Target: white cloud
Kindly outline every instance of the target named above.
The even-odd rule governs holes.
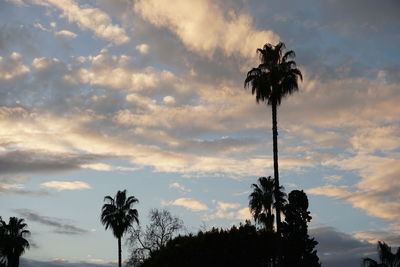
[[[19,190],[24,189],[24,185],[23,184],[19,184],[13,183],[12,184],[8,183],[0,183],[0,187],[1,189],[10,190],[10,189],[15,190]]]
[[[34,27],[43,31],[47,32],[51,32],[51,29],[47,29],[46,27],[39,23],[34,23]]]
[[[354,149],[361,152],[365,152],[369,153],[378,151],[385,152],[389,151],[394,150],[400,147],[400,127],[392,125],[394,126],[374,127],[364,127],[355,131],[355,132],[352,138],[349,139]]]
[[[393,230],[395,231],[359,231],[354,234],[355,237],[360,240],[368,242],[368,243],[376,245],[379,241],[383,241],[388,244],[392,246],[396,246],[396,247],[400,246],[400,232],[398,227],[396,233],[396,229]]]
[[[172,83],[176,78],[174,74],[168,71],[164,70],[161,71],[150,67],[143,69],[132,69],[128,64],[130,57],[126,55],[112,56],[105,54],[108,51],[103,51],[100,54],[89,58],[91,64],[90,68],[79,68],[75,69],[70,73],[64,76],[65,79],[73,84],[78,83],[88,83],[94,85],[104,86],[109,88],[136,91],[141,91],[145,89],[152,89],[164,83]]]
[[[69,190],[75,190],[90,189],[91,187],[90,185],[84,182],[80,181],[69,182],[65,181],[48,181],[50,182],[45,182],[41,184],[41,186],[58,190],[58,191]]]
[[[170,183],[169,188],[175,188],[180,190],[184,192],[191,192],[191,190],[176,182],[171,184]]]
[[[216,205],[216,211],[210,215],[206,215],[205,217],[207,220],[220,219],[226,219],[233,220],[231,219],[244,220],[251,219],[252,217],[248,207],[243,208],[239,209],[240,208],[240,204],[236,203],[230,203],[219,201],[213,201]]]
[[[140,0],[135,2],[134,10],[146,20],[159,27],[165,27],[175,33],[188,48],[190,50],[211,56],[215,50],[220,49],[227,55],[239,54],[244,57],[255,57],[256,48],[263,46],[266,42],[275,43],[279,40],[279,36],[271,31],[259,31],[254,28],[251,16],[247,14],[237,14],[232,10],[226,13],[220,6],[209,0],[204,0],[188,1],[184,0],[174,1],[173,4],[160,0]]]
[[[174,97],[170,96],[166,96],[163,98],[163,102],[167,105],[175,105],[176,102]]]
[[[121,171],[135,171],[141,169],[140,167],[131,167],[115,166],[107,164],[101,163],[95,163],[91,164],[85,164],[80,166],[83,168],[90,169],[98,171],[116,171],[114,170]]]
[[[93,8],[86,5],[82,8],[75,0],[42,0],[40,1],[32,1],[35,3],[47,6],[53,6],[59,9],[63,12],[62,16],[67,18],[69,22],[77,23],[78,26],[83,30],[89,30],[93,31],[96,36],[102,39],[107,41],[112,42],[118,45],[126,43],[131,39],[127,35],[124,29],[118,25],[113,24],[110,16],[106,13],[98,8]]]
[[[10,2],[20,6],[25,6],[26,5],[23,0],[6,0],[6,2]]]
[[[149,52],[149,45],[147,44],[139,44],[141,45],[137,45],[136,48],[141,54],[148,54]]]
[[[400,221],[400,204],[398,201],[398,194],[400,187],[400,181],[397,179],[400,173],[400,162],[385,164],[389,162],[375,164],[372,170],[361,169],[361,175],[363,179],[353,187],[328,185],[307,190],[307,193],[317,195],[321,195],[344,200],[350,203],[353,207],[365,210],[369,215],[381,218],[390,221]],[[364,164],[373,164],[370,160]],[[368,171],[374,171],[371,173]]]
[[[59,60],[56,58],[51,58],[42,57],[38,58],[34,58],[32,62],[32,66],[35,68],[39,70],[43,70],[47,69],[51,66],[57,63],[59,63]]]
[[[204,211],[209,209],[207,206],[199,201],[189,198],[180,198],[170,202],[165,202],[161,203],[164,205],[173,206],[181,206],[187,209],[194,211]]]
[[[77,37],[78,35],[76,33],[66,30],[63,30],[55,32],[55,35],[58,36],[63,37],[69,39],[73,39]]]
[[[8,58],[4,59],[3,57],[0,57],[0,80],[12,80],[18,77],[22,76],[26,74],[30,71],[29,67],[23,63],[22,56],[22,55],[16,52],[14,52],[10,54]]]

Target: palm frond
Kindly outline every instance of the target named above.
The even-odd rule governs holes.
[[[270,105],[280,105],[283,98],[297,91],[298,91],[298,77],[302,81],[303,77],[294,60],[287,60],[295,57],[294,51],[288,51],[284,53],[285,47],[284,43],[280,42],[274,46],[268,43],[263,46],[263,48],[258,48],[257,53],[260,59],[260,63],[258,67],[250,70],[247,74],[244,84],[245,89],[251,88],[252,94],[256,96],[257,103],[264,102]]]

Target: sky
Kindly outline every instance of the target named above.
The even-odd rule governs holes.
[[[0,214],[5,221],[12,216],[25,218],[31,232],[31,248],[23,256],[22,266],[108,266],[117,260],[117,242],[110,231],[105,231],[99,219],[103,198],[123,189],[140,200],[136,207],[141,225],[146,225],[151,208],[166,208],[185,222],[185,233],[196,233],[199,229],[226,228],[251,218],[248,208],[248,195],[259,176],[273,176],[272,160],[271,107],[256,103],[254,96],[242,86],[248,70],[258,65],[257,48],[283,41],[288,49],[296,52],[296,62],[304,77],[298,92],[284,99],[278,110],[280,180],[288,193],[296,188],[308,194],[312,219],[309,233],[319,241],[318,254],[324,266],[358,266],[362,257],[374,257],[377,240],[383,240],[395,247],[400,246],[400,41],[400,4],[397,0],[301,1],[277,0],[191,0],[162,1],[158,0],[0,0]],[[128,249],[124,246],[123,257],[128,258]]]

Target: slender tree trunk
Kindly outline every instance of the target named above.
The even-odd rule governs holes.
[[[272,126],[273,134],[273,150],[274,172],[274,177],[275,189],[274,187],[275,201],[279,198],[279,186],[280,188],[279,180],[278,159],[278,143],[277,136],[278,138],[277,119],[277,105],[275,101],[273,104],[272,102],[272,118],[273,128]],[[281,212],[279,202],[277,206],[276,204],[276,222],[277,232],[280,237],[281,229]]]
[[[18,267],[19,265],[19,256],[18,256],[13,253],[14,254],[12,254],[8,256],[7,257],[7,267]]]
[[[121,267],[122,265],[121,266],[122,262],[122,258],[121,243],[121,237],[118,237],[118,263],[119,265],[117,266]]]
[[[272,126],[273,136],[273,150],[274,172],[274,191],[275,201],[279,199],[279,180],[278,157],[278,143],[277,136],[278,138],[277,119],[277,103],[274,101],[272,104],[272,120],[273,128]],[[276,224],[278,237],[277,252],[277,256],[273,263],[273,267],[277,267],[281,266],[281,251],[282,253],[281,244],[281,212],[279,202],[275,209],[276,211]]]

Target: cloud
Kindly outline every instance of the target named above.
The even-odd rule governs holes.
[[[383,241],[391,246],[400,247],[400,233],[398,230],[398,226],[397,229],[392,229],[395,231],[359,231],[354,234],[354,235],[357,239],[362,240],[374,245],[378,244],[378,241]]]
[[[163,102],[167,105],[174,105],[176,102],[174,97],[170,96],[166,96],[163,98]]]
[[[206,215],[204,216],[206,220],[224,219],[231,220],[241,220],[239,221],[249,220],[253,217],[251,215],[248,207],[242,208],[240,208],[240,204],[238,203],[231,203],[220,201],[213,200],[213,202],[216,206],[216,211],[211,214]]]
[[[50,195],[50,193],[46,191],[42,190],[29,190],[25,189],[25,185],[22,183],[27,181],[28,177],[20,175],[1,175],[0,178],[0,194],[15,194],[19,195],[40,196],[46,196]]]
[[[56,58],[51,58],[41,57],[39,58],[34,58],[32,62],[32,66],[40,71],[48,69],[48,68],[53,66],[58,63],[59,63],[59,60]]]
[[[236,203],[230,203],[219,201],[215,201],[214,199],[213,203],[216,204],[216,211],[213,213],[209,215],[205,215],[206,220],[223,219],[234,220],[232,219],[244,221],[245,220],[250,220],[252,217],[248,207],[242,208],[240,208],[240,204]]]
[[[149,45],[147,44],[139,44],[141,45],[137,45],[136,48],[141,54],[148,54],[149,52]]]
[[[0,194],[13,194],[18,195],[37,196],[46,196],[50,195],[50,193],[46,191],[42,190],[36,190],[38,191],[32,190],[26,190],[24,185],[22,184],[0,184]]]
[[[6,0],[6,2],[10,2],[15,4],[19,6],[25,6],[26,4],[25,5],[24,0]]]
[[[9,151],[5,152],[0,152],[0,173],[4,174],[23,173],[31,173],[33,172],[46,173],[58,171],[66,171],[79,169],[81,164],[84,164],[96,160],[97,156],[85,154],[87,155],[71,154],[51,153],[36,151]]]
[[[91,187],[89,184],[81,181],[75,181],[71,182],[65,181],[48,181],[50,182],[45,182],[40,185],[43,187],[55,189],[58,191],[69,190],[77,190],[90,189]]]
[[[101,163],[94,163],[90,164],[87,164],[81,165],[81,167],[98,171],[135,171],[141,169],[141,167],[131,167],[115,166],[107,164]]]
[[[81,228],[69,223],[66,223],[64,219],[57,218],[40,215],[40,214],[28,209],[17,209],[15,210],[14,210],[18,215],[23,217],[30,221],[36,222],[53,228],[55,233],[61,234],[74,235],[78,235],[86,233],[90,232],[89,231],[85,229]]]
[[[191,189],[189,189],[180,184],[176,182],[171,184],[170,183],[169,188],[175,188],[183,192],[191,192]]]
[[[400,127],[395,126],[373,127],[367,127],[356,130],[350,141],[354,149],[360,152],[366,153],[379,152],[386,152],[395,150],[400,148]]]
[[[371,254],[375,254],[376,249],[376,245],[372,245],[368,243],[360,241],[351,235],[338,231],[332,227],[326,226],[324,227],[314,228],[309,230],[310,236],[315,238],[319,243],[316,248],[318,252],[318,254],[323,266],[332,267],[340,266],[347,267],[358,266],[362,258],[367,257],[371,257]]]
[[[163,202],[162,205],[175,206],[180,206],[192,211],[204,211],[209,209],[206,205],[196,200],[189,198],[180,198],[170,202]]]
[[[78,35],[76,33],[66,30],[63,30],[55,32],[55,35],[59,37],[62,37],[68,39],[73,39],[77,37]]]
[[[243,57],[255,57],[255,47],[260,47],[267,42],[271,43],[275,43],[279,40],[279,36],[270,30],[257,31],[252,24],[252,17],[247,14],[237,14],[232,10],[224,12],[223,8],[211,1],[207,0],[200,0],[188,2],[184,0],[175,1],[173,5],[159,0],[147,0],[145,1],[136,1],[134,5],[134,11],[139,14],[146,20],[158,27],[164,27],[176,34],[181,41],[186,45],[189,50],[210,56],[218,49],[228,56],[235,54],[239,54]]]
[[[4,58],[0,56],[0,80],[7,80],[5,81],[13,80],[18,77],[27,74],[30,70],[28,66],[23,63],[22,59],[22,55],[16,52],[12,52],[5,60]]]
[[[31,1],[35,4],[40,4],[46,6],[51,6],[55,7],[59,9],[63,12],[61,17],[66,17],[69,22],[75,23],[83,30],[89,30],[93,31],[95,35],[101,39],[120,45],[128,42],[130,39],[127,35],[124,29],[118,25],[113,24],[110,16],[106,13],[98,8],[93,8],[86,5],[82,7],[77,3],[73,0],[42,0],[40,1]]]
[[[175,74],[165,70],[161,71],[151,67],[149,67],[142,69],[135,69],[129,66],[131,59],[128,55],[110,56],[104,52],[86,59],[91,63],[90,68],[76,68],[70,73],[65,75],[64,79],[72,84],[76,84],[83,83],[117,89],[133,91],[141,91],[145,89],[153,89],[161,85],[170,83],[176,80]]]

